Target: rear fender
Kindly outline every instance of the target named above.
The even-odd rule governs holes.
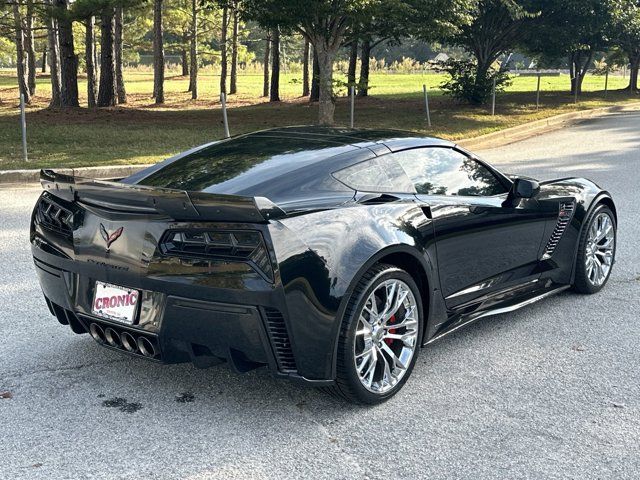
[[[285,293],[294,351],[302,361],[298,366],[301,374],[308,378],[335,378],[335,354],[341,321],[350,296],[362,275],[374,264],[390,254],[402,252],[412,256],[425,271],[429,285],[439,285],[432,280],[437,271],[433,225],[418,205],[412,202],[396,202],[382,205],[361,205],[298,216],[275,222],[269,227]],[[425,311],[430,312],[430,305],[424,305]]]

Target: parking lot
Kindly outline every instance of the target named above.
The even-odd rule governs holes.
[[[272,378],[265,369],[239,376],[223,366],[201,371],[189,365],[162,366],[103,349],[86,335],[77,336],[50,316],[37,283],[29,249],[28,230],[30,212],[39,192],[37,188],[0,188],[0,392],[11,392],[0,402],[0,477],[5,478],[160,478],[165,479],[236,478],[472,478],[637,478],[640,467],[640,129],[640,112],[630,111],[596,119],[504,147],[479,153],[504,171],[544,178],[587,176],[611,192],[619,208],[618,258],[609,284],[599,295],[583,296],[567,292],[514,313],[488,318],[423,349],[411,379],[399,395],[381,406],[366,408],[344,404],[322,393]]]

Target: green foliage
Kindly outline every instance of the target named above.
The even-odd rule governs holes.
[[[489,69],[483,75],[478,75],[478,66],[476,62],[471,60],[456,60],[450,59],[439,64],[438,69],[449,74],[450,78],[441,84],[441,88],[445,94],[451,96],[457,100],[466,102],[470,104],[477,105],[484,104],[491,98],[494,79],[497,92],[501,92],[512,83],[507,72],[501,68],[497,69]]]
[[[531,4],[540,10],[541,14],[531,25],[523,39],[522,46],[529,52],[540,56],[547,61],[563,59],[572,53],[578,51],[588,52],[604,49],[607,45],[612,23],[612,0],[530,0]]]

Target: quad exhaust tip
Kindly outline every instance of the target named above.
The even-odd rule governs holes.
[[[120,337],[117,332],[113,329],[109,327],[104,330],[104,334],[106,341],[109,345],[113,347],[119,348],[123,345],[122,344]]]
[[[152,343],[147,338],[140,336],[137,341],[138,349],[143,356],[153,358],[156,354],[155,349]]]
[[[98,343],[103,344],[106,342],[105,332],[101,326],[93,322],[90,326],[89,330],[90,334]]]
[[[133,334],[125,331],[118,333],[114,328],[110,327],[103,328],[102,326],[96,323],[90,323],[89,328],[90,335],[100,344],[107,345],[116,348],[125,350],[130,353],[138,354],[148,358],[155,358],[158,352],[152,341],[143,335],[136,338]]]
[[[125,350],[129,352],[136,352],[138,348],[136,339],[131,334],[127,332],[123,332],[120,336],[121,343]]]

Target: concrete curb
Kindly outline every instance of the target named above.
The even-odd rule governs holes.
[[[471,149],[484,149],[493,148],[506,145],[551,131],[565,127],[586,119],[602,115],[640,108],[640,102],[636,102],[625,105],[619,105],[608,107],[601,107],[592,109],[566,113],[527,123],[495,132],[468,139],[464,139],[457,142],[461,147]]]
[[[573,124],[588,118],[626,110],[632,110],[640,108],[640,102],[566,113],[554,116],[468,139],[464,139],[457,142],[462,148],[477,149],[485,149],[497,147],[512,143]],[[57,172],[84,177],[102,179],[123,178],[151,165],[125,165],[123,166],[109,166],[55,169]],[[10,170],[0,171],[0,184],[30,184],[39,182],[39,169],[32,170]]]
[[[64,174],[91,178],[106,179],[123,178],[151,165],[124,165],[122,166],[107,166],[72,168],[55,168],[56,172]],[[12,170],[0,171],[0,184],[20,184],[39,183],[40,169]]]

